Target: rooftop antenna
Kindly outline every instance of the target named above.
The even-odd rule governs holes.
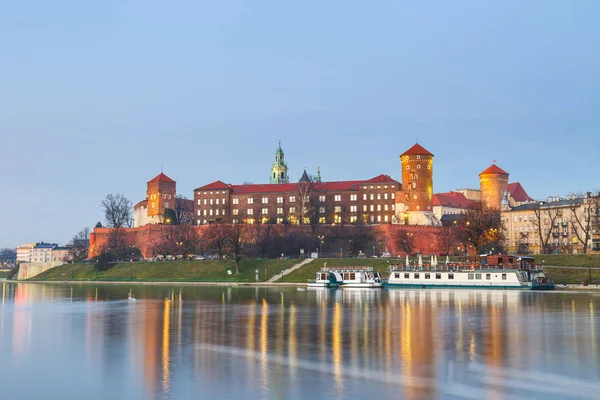
[[[161,173],[163,173],[163,165],[161,162]]]

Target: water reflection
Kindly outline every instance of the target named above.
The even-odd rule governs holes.
[[[592,293],[541,293],[490,291],[354,290],[301,290],[294,288],[172,288],[164,286],[66,286],[2,283],[0,314],[0,356],[11,355],[9,363],[0,364],[4,391],[27,398],[47,393],[72,398],[77,389],[86,394],[91,386],[97,388],[89,398],[106,398],[128,392],[130,398],[165,399],[186,397],[243,398],[349,398],[364,398],[376,393],[384,397],[401,396],[408,399],[449,398],[563,397],[593,398],[600,385],[598,334],[600,296]],[[47,390],[26,383],[25,376],[47,377]],[[65,374],[71,377],[69,386],[63,384]],[[127,299],[130,290],[138,301]]]

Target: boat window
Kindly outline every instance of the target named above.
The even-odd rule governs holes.
[[[507,274],[502,274],[502,280],[507,280]]]
[[[436,279],[441,279],[441,273],[436,273]]]
[[[468,274],[468,278],[469,280],[473,280],[474,278],[474,274]]]
[[[415,279],[419,279],[419,273],[415,273],[414,276]]]
[[[479,280],[483,279],[482,278],[482,275],[480,274],[475,274],[475,278]]]
[[[409,273],[405,273],[404,276],[405,279],[409,279],[410,274]]]
[[[343,276],[343,280],[349,280],[349,275],[348,273],[344,273]]]
[[[400,278],[400,274],[399,273],[395,273],[395,277],[394,275],[395,278]]]
[[[355,278],[355,273],[350,273],[350,280],[355,280],[356,276]]]
[[[327,274],[323,273],[321,274],[320,275],[320,280],[326,280],[327,278]]]
[[[491,280],[491,274],[486,274],[486,280]]]
[[[454,274],[450,273],[448,275],[448,279],[454,279]]]
[[[425,279],[430,279],[430,274],[428,273],[425,274]]]

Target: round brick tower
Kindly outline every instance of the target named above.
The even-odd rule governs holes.
[[[433,170],[433,154],[418,144],[416,144],[406,151],[400,156],[402,169],[402,191],[396,194],[396,217],[399,223],[415,225],[437,225],[434,219],[432,211],[433,180],[432,176]]]
[[[502,200],[507,189],[509,174],[494,164],[479,174],[481,195],[482,201],[486,203],[490,208],[501,209]]]

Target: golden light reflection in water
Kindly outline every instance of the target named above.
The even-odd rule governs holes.
[[[170,318],[171,300],[167,298],[164,300],[163,321],[163,327],[162,350],[162,385],[163,393],[169,393],[170,389],[170,322]]]
[[[290,374],[292,378],[296,378],[297,358],[297,341],[296,332],[297,328],[296,313],[296,308],[294,304],[291,304],[289,310],[289,333],[288,344],[289,362]]]
[[[265,298],[263,298],[262,301],[261,319],[260,336],[260,350],[261,356],[260,360],[261,368],[261,378],[264,390],[268,388],[268,321],[268,310],[269,306]]]
[[[339,393],[342,393],[343,387],[342,364],[342,332],[341,326],[342,320],[342,309],[340,304],[337,301],[334,306],[332,332],[332,356],[334,377]]]

